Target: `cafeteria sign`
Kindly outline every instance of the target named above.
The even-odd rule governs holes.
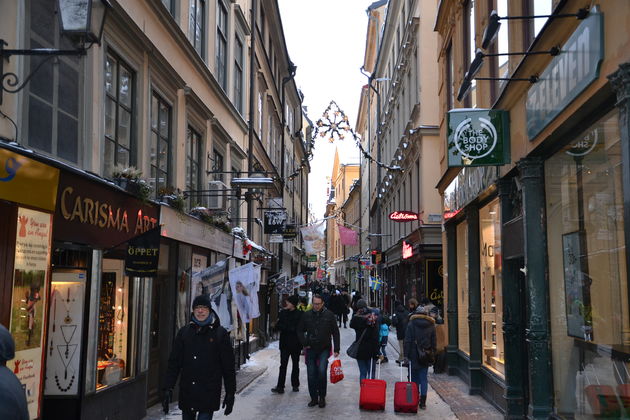
[[[509,119],[507,111],[486,109],[453,109],[447,112],[448,128],[447,139],[448,161],[448,167],[485,166],[491,166],[502,165],[510,162],[510,156]]]

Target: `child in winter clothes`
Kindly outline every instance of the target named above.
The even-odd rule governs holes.
[[[379,335],[379,339],[381,355],[381,363],[387,363],[388,361],[386,351],[386,347],[388,342],[389,328],[389,323],[385,317],[380,327]]]

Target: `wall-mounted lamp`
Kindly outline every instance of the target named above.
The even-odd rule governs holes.
[[[409,145],[408,142],[407,143],[406,141],[402,143],[403,149],[406,149],[408,146]]]
[[[88,49],[95,43],[100,43],[108,10],[112,7],[109,0],[57,0],[57,8],[59,16],[61,34],[71,38],[77,43],[77,48],[68,50],[44,48],[30,49],[4,49],[7,44],[4,40],[0,38],[0,104],[2,104],[2,92],[15,93],[21,91],[40,68],[54,56],[81,56],[86,55]],[[22,56],[48,56],[20,83],[19,76],[12,72],[4,73],[4,61],[15,55]]]

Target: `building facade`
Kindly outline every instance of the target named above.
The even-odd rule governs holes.
[[[468,382],[470,393],[482,395],[505,413],[505,418],[589,418],[603,416],[620,417],[619,405],[603,406],[593,394],[593,384],[603,387],[605,398],[615,403],[627,379],[628,311],[628,230],[623,223],[628,214],[628,73],[630,53],[626,31],[619,31],[630,14],[628,4],[619,0],[598,4],[576,1],[484,1],[440,2],[435,28],[439,35],[441,169],[442,177],[437,186],[443,197],[449,343],[447,348],[449,371]],[[474,167],[469,163],[447,165],[460,138],[449,123],[457,114],[473,119],[489,110],[510,115],[504,120],[510,129],[495,137],[510,152],[507,162]],[[517,19],[501,19],[496,39],[484,38],[494,9],[500,17],[521,17]],[[531,19],[532,15],[565,17]]]

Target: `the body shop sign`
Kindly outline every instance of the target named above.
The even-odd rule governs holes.
[[[484,109],[454,109],[447,112],[448,128],[447,144],[448,156],[448,167],[489,166],[502,165],[510,162],[509,116],[508,111]]]
[[[599,77],[600,65],[603,59],[604,48],[603,25],[603,15],[594,7],[590,12],[588,17],[581,22],[573,34],[561,48],[559,55],[555,56],[540,77],[538,82],[532,85],[528,92],[526,105],[527,125],[527,134],[531,141],[571,102],[595,80]]]

